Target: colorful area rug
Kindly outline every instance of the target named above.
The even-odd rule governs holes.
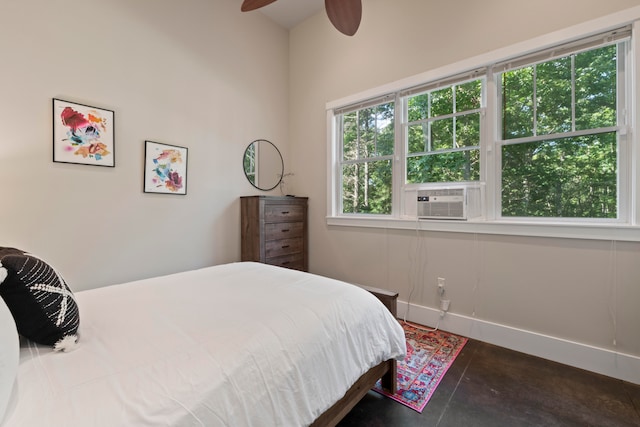
[[[407,344],[407,354],[405,359],[397,363],[397,373],[398,389],[396,394],[391,394],[381,389],[380,381],[374,386],[373,390],[399,402],[421,413],[436,389],[441,380],[467,342],[467,338],[442,331],[431,331],[427,328],[403,322]]]

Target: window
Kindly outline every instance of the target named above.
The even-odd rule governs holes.
[[[335,214],[376,214],[394,218],[411,218],[410,202],[416,189],[467,186],[483,189],[480,201],[484,222],[508,220],[545,223],[550,220],[576,224],[610,223],[635,224],[630,205],[636,176],[632,176],[630,140],[626,126],[632,113],[631,94],[630,26],[523,56],[492,63],[487,67],[423,82],[373,100],[331,111],[336,125],[335,201]]]
[[[501,133],[502,178],[501,216],[583,218],[617,218],[618,143],[617,84],[618,53],[623,44],[614,44],[499,73],[502,120]]]
[[[342,142],[341,159],[342,181],[342,213],[390,214],[392,210],[392,163],[394,152],[394,144],[395,102],[387,102],[346,113],[341,115]]]
[[[472,81],[432,90],[405,98],[408,119],[404,129],[407,141],[406,168],[406,183],[436,183],[470,181],[478,181],[480,177],[480,129],[483,80],[477,79]]]

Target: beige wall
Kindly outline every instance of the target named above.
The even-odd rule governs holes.
[[[452,314],[537,334],[633,355],[640,356],[640,256],[640,243],[453,233],[425,232],[326,226],[327,140],[325,107],[327,103],[555,31],[640,4],[630,0],[546,0],[534,2],[507,0],[468,1],[402,0],[368,0],[363,3],[363,21],[358,33],[351,39],[333,30],[323,13],[316,15],[294,29],[290,38],[290,111],[291,167],[295,175],[295,193],[310,197],[310,268],[314,273],[399,291],[401,300],[432,308],[438,308],[437,277],[444,277]]]
[[[261,14],[241,14],[238,0],[84,0],[3,0],[0,4],[0,180],[3,184],[0,214],[0,245],[24,248],[48,260],[60,270],[74,290],[83,289],[240,259],[239,196],[259,193],[246,181],[242,169],[242,157],[245,147],[254,139],[265,138],[277,144],[287,159],[288,107],[288,33]],[[52,163],[52,101],[54,97],[115,110],[116,168],[111,168]],[[189,147],[187,196],[142,194],[144,140]]]
[[[59,0],[3,0],[0,4],[0,179],[3,183],[0,216],[0,245],[27,249],[51,261],[64,274],[74,291],[239,259],[239,196],[259,193],[245,179],[240,163],[246,145],[258,137],[273,140],[283,153],[288,177],[286,192],[310,197],[310,270],[333,277],[398,290],[402,300],[432,308],[437,305],[436,277],[445,277],[453,314],[640,356],[640,309],[640,244],[636,243],[388,230],[326,226],[326,102],[366,90],[638,4],[629,0],[480,1],[365,0],[363,22],[356,36],[349,38],[335,32],[322,12],[287,33],[258,13],[240,14],[237,0]],[[106,168],[52,163],[51,99],[56,97],[115,110],[116,126],[116,168]],[[189,147],[188,193],[185,197],[142,193],[144,141],[149,140]]]

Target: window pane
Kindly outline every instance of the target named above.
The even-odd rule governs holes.
[[[466,181],[475,181],[479,180],[480,173],[479,168],[479,150],[464,151],[448,153],[435,154],[416,157],[411,157],[407,159],[407,183],[413,183],[457,182]]]
[[[473,113],[465,115],[456,118],[456,147],[480,146],[480,113]]]
[[[393,154],[394,142],[394,103],[389,103],[363,109],[357,112],[358,122],[357,158],[364,159],[377,156]]]
[[[394,106],[392,102],[391,104],[385,104],[377,107],[376,124],[377,139],[375,152],[377,156],[381,156],[392,155],[394,152],[395,131],[394,126]]]
[[[521,69],[505,72],[502,77],[503,113],[502,134],[504,140],[515,138],[533,136],[533,67],[527,67]]]
[[[572,80],[571,57],[565,57],[537,65],[536,70],[537,125],[537,134],[541,135],[571,131],[572,117]]]
[[[343,160],[353,160],[357,159],[357,136],[358,138],[357,129],[357,112],[346,114],[343,115]]]
[[[348,113],[342,115],[342,159],[347,161],[352,160],[365,159],[378,156],[392,155],[394,151],[394,103],[392,102]]]
[[[452,87],[442,89],[431,92],[431,112],[430,117],[435,117],[439,116],[453,113],[453,91]]]
[[[375,155],[375,139],[377,130],[376,111],[375,107],[373,108],[368,108],[360,110],[358,117],[359,121],[358,123],[359,129],[358,152],[358,158],[368,158]]]
[[[408,98],[408,122],[413,122],[426,119],[428,116],[428,94],[423,94]]]
[[[477,80],[456,86],[456,112],[462,112],[481,108],[482,82],[481,80]]]
[[[502,152],[502,216],[508,216],[587,218],[617,218],[617,152],[616,133],[610,133],[519,144],[504,146]]]
[[[614,45],[577,54],[575,59],[576,67],[576,130],[591,129],[601,127],[616,126],[616,63],[617,49]]]
[[[453,149],[453,118],[447,118],[449,119],[436,120],[431,123],[431,151],[446,149]]]
[[[366,162],[346,165],[343,165],[343,187],[342,191],[343,207],[343,213],[356,213],[387,214],[391,214],[392,184],[392,165],[390,160]]]
[[[409,153],[420,153],[428,151],[427,138],[427,134],[428,124],[423,124],[408,126],[408,147]]]

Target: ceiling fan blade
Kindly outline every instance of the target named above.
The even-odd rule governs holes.
[[[250,11],[261,8],[276,1],[277,0],[244,0],[244,1],[241,7],[241,11],[244,12]]]
[[[361,21],[362,13],[362,5],[361,0],[325,0],[325,7],[327,15],[334,27],[344,34],[352,37],[358,29]]]

